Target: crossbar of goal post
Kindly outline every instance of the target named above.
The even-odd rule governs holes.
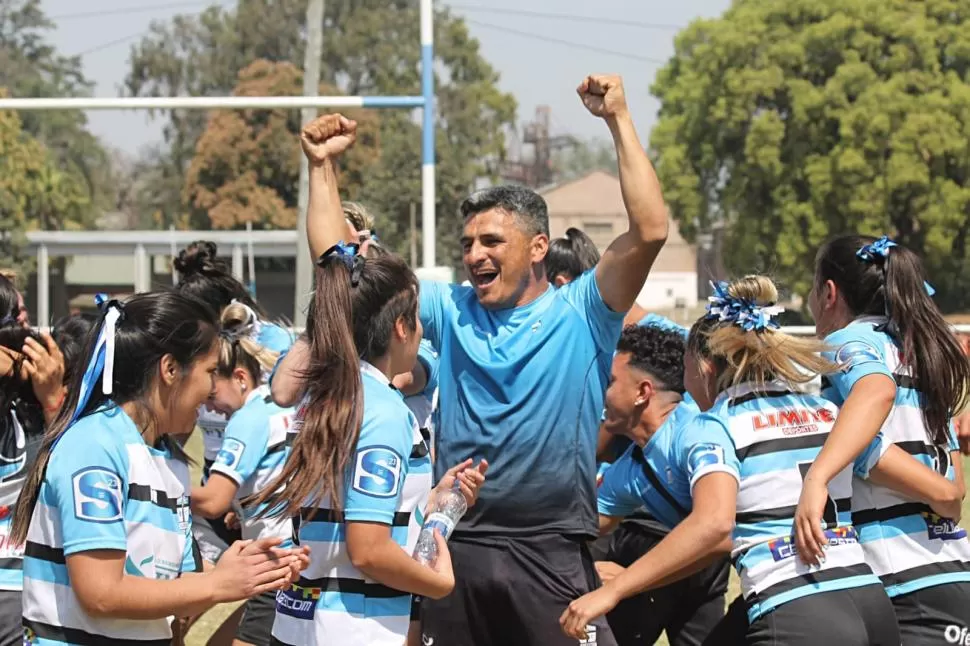
[[[305,96],[261,97],[238,96],[220,97],[82,97],[56,98],[0,98],[0,110],[84,110],[247,109],[352,108],[422,108],[422,264],[421,271],[428,277],[444,277],[450,275],[450,270],[436,267],[436,238],[435,205],[436,201],[435,168],[434,70],[433,65],[433,0],[420,0],[421,90],[421,96]],[[38,280],[39,299],[46,304],[49,298],[49,285]],[[41,317],[49,312],[46,305],[38,315],[43,325],[47,320]],[[296,303],[303,296],[296,293]]]

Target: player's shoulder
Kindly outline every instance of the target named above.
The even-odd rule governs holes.
[[[880,362],[885,360],[885,347],[890,341],[886,333],[877,329],[877,325],[871,321],[856,321],[826,336],[825,343],[828,347],[826,355],[840,365],[848,365],[865,361],[871,361]]]

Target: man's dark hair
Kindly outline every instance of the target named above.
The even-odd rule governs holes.
[[[652,325],[629,325],[623,329],[617,348],[618,352],[630,353],[630,365],[649,374],[656,379],[660,388],[680,393],[684,393],[684,365],[685,343],[681,333]]]
[[[514,185],[505,185],[478,190],[463,200],[459,208],[461,216],[465,219],[491,209],[501,209],[515,216],[524,230],[531,236],[542,234],[549,235],[548,209],[545,200],[536,192],[526,187]]]

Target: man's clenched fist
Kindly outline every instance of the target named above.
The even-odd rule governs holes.
[[[301,134],[301,144],[304,152],[311,163],[318,164],[323,162],[327,159],[337,157],[353,144],[356,138],[357,123],[339,114],[332,114],[319,117],[304,127]]]
[[[614,75],[590,75],[585,78],[577,89],[579,95],[585,107],[595,116],[610,119],[627,114],[627,106],[621,77]]]

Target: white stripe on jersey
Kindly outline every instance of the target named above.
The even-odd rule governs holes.
[[[808,566],[796,555],[780,561],[765,559],[751,567],[742,569],[740,573],[741,586],[745,599],[781,582],[801,576],[808,575],[834,568],[855,566],[865,561],[862,549],[858,543],[850,543],[841,545],[832,545],[826,550],[824,567]]]

